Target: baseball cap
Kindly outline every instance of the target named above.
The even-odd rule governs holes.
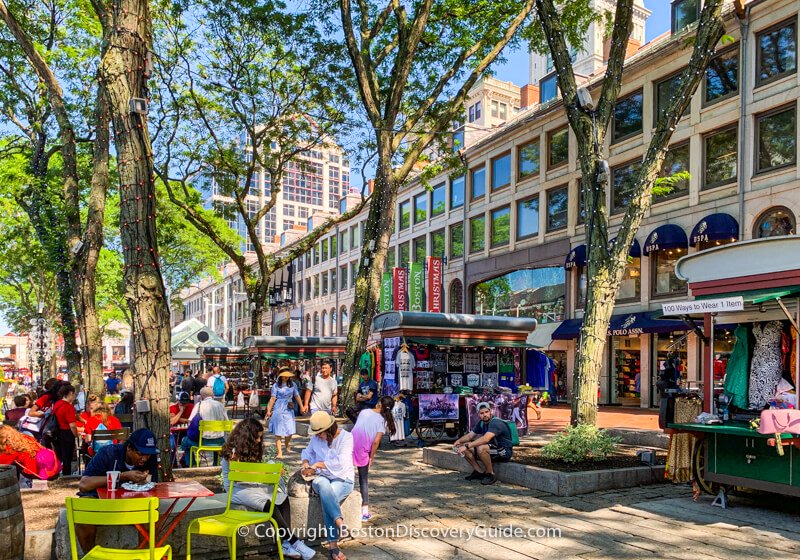
[[[143,454],[150,455],[158,454],[158,450],[156,446],[156,437],[149,429],[142,428],[131,433],[128,439],[128,443],[134,447],[138,451]]]
[[[181,404],[187,404],[191,402],[191,398],[188,392],[180,392],[178,396],[178,399]]]
[[[479,412],[485,408],[491,410],[492,410],[492,406],[487,402],[482,402],[477,405],[477,411]]]

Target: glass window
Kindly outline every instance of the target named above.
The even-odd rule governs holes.
[[[517,202],[517,218],[516,239],[522,239],[538,235],[539,231],[539,195],[529,199]]]
[[[552,169],[567,163],[569,142],[568,129],[564,128],[559,130],[548,133],[548,169]]]
[[[642,163],[637,161],[621,166],[612,169],[612,214],[624,212],[630,203],[633,195],[637,186],[636,181],[637,175]]]
[[[479,101],[474,104],[475,109],[475,119],[477,120],[481,118],[481,111],[482,107],[481,105],[481,101]]]
[[[397,266],[395,247],[390,247],[387,253],[386,266],[388,270],[389,270]]]
[[[420,264],[424,264],[427,255],[426,238],[424,235],[423,237],[419,237],[413,240],[413,248],[414,262]]]
[[[554,189],[547,192],[547,231],[550,232],[567,227],[568,211],[568,188],[565,186],[560,188]]]
[[[485,216],[479,216],[470,219],[470,252],[477,252],[482,251],[485,247]]]
[[[464,253],[464,231],[463,223],[460,223],[450,226],[450,258],[456,258],[463,257]]]
[[[756,86],[761,85],[796,72],[797,52],[797,45],[796,24],[794,19],[768,30],[757,34],[757,73]]]
[[[339,237],[339,241],[340,249],[342,253],[349,251],[350,248],[349,243],[349,231],[350,230],[346,229],[340,232]]]
[[[521,178],[539,173],[540,159],[540,146],[538,138],[520,147],[518,151],[518,177]]]
[[[491,214],[491,247],[506,245],[510,242],[510,207],[505,207],[493,210]]]
[[[474,105],[473,105],[468,108],[468,122],[473,122],[475,119],[475,109]]]
[[[414,196],[414,224],[424,222],[427,218],[428,197],[427,192]]]
[[[408,267],[411,258],[410,251],[410,243],[406,242],[399,246],[399,262],[398,266],[403,267]]]
[[[334,268],[334,269],[330,271],[330,293],[334,293],[338,291],[337,275],[337,269]]]
[[[319,244],[318,242],[314,250],[314,265],[318,265],[320,263],[321,245],[321,241]]]
[[[349,266],[345,265],[340,268],[340,290],[344,291],[348,289],[348,267]]]
[[[700,0],[679,0],[673,2],[672,9],[672,33],[678,33],[699,19],[700,9]]]
[[[441,183],[433,187],[431,194],[431,216],[434,217],[443,214],[446,209],[446,200],[445,183]]]
[[[470,171],[471,179],[471,195],[473,200],[485,196],[485,167],[480,167]]]
[[[758,147],[757,164],[756,172],[762,172],[796,164],[797,151],[796,138],[796,110],[793,103],[792,108],[775,111],[768,114],[757,117],[757,139],[756,143]]]
[[[556,98],[558,94],[557,83],[557,79],[555,74],[551,75],[541,79],[539,84],[540,88],[540,103],[545,103]]]
[[[687,254],[687,248],[677,248],[675,249],[654,251],[650,253],[650,259],[652,263],[653,277],[653,296],[661,296],[686,292],[686,283],[678,278],[675,273],[675,265],[678,259]]]
[[[564,319],[565,273],[563,266],[517,270],[495,278],[475,284],[472,291],[473,297],[473,312],[477,314],[513,317],[525,317],[536,318],[540,324],[556,322]]]
[[[680,172],[689,172],[690,147],[688,142],[676,146],[670,147],[666,155],[660,172],[658,177],[670,177]],[[689,181],[686,179],[682,179],[671,185],[655,185],[653,191],[653,198],[654,202],[670,199],[688,194],[689,186]]]
[[[445,257],[445,229],[441,229],[431,233],[431,256],[438,257]]]
[[[642,116],[643,96],[642,89],[632,94],[618,100],[614,107],[613,120],[613,141],[617,141],[638,134],[642,133]]]
[[[497,116],[498,118],[499,109],[499,105],[498,101],[492,99],[491,104],[491,116],[496,118]]]
[[[503,120],[507,119],[507,104],[503,103],[499,103],[499,118]]]
[[[460,129],[453,132],[452,136],[452,140],[453,152],[456,152],[464,147],[465,139],[465,133],[464,128],[460,128]]]
[[[401,231],[408,228],[410,225],[411,220],[410,215],[410,210],[411,202],[409,200],[402,202],[399,206],[399,228]]]
[[[672,101],[672,99],[680,86],[683,70],[682,70],[669,77],[656,83],[655,89],[656,93],[656,109],[654,113],[654,126],[666,113],[666,111]],[[687,106],[683,116],[689,112],[691,106]]]
[[[335,235],[330,238],[331,256],[332,259],[336,257],[338,253],[337,252],[337,235],[336,237]]]
[[[329,243],[328,238],[326,238],[322,240],[322,262],[325,262],[329,257]]]
[[[707,189],[730,183],[735,182],[737,177],[737,130],[735,126],[705,137],[704,142],[704,166],[705,170],[703,188]]]
[[[460,280],[456,279],[451,283],[449,293],[449,309],[450,313],[463,313],[463,288]]]
[[[711,59],[709,66],[706,71],[705,86],[705,103],[708,104],[736,95],[738,91],[739,57],[739,46],[736,46],[723,52]]]
[[[627,265],[621,281],[617,296],[617,301],[639,299],[640,295],[641,273],[641,258],[637,257],[629,257]]]
[[[510,184],[511,176],[511,154],[507,153],[492,160],[492,190],[497,190],[505,187]]]
[[[586,215],[586,199],[587,193],[583,193],[582,178],[578,180],[578,209],[577,224],[581,225],[585,223]]]
[[[452,209],[460,207],[464,205],[465,197],[465,175],[455,176],[450,178],[450,208]]]
[[[328,272],[323,272],[321,275],[321,279],[322,295],[324,296],[328,294],[329,292],[329,285]]]
[[[784,207],[774,207],[764,212],[755,222],[754,235],[755,238],[760,238],[789,235],[793,235],[796,231],[796,223],[794,214],[788,209]]]

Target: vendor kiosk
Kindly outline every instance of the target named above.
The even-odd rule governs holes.
[[[394,395],[402,392],[412,396],[412,431],[416,422],[416,433],[422,441],[434,441],[463,434],[477,421],[476,405],[483,400],[492,403],[497,417],[516,421],[520,435],[527,433],[527,395],[519,394],[518,387],[530,381],[528,373],[535,371],[546,382],[551,373],[546,356],[540,352],[531,353],[534,348],[527,343],[527,337],[536,327],[536,319],[456,314],[394,311],[378,314],[373,321],[372,332],[380,337],[380,385],[382,394]]]
[[[727,488],[742,487],[790,495],[800,496],[800,437],[789,433],[763,433],[759,426],[763,410],[788,411],[797,408],[796,390],[800,365],[800,338],[796,335],[800,316],[800,237],[788,236],[744,241],[713,248],[683,257],[676,265],[676,276],[687,281],[694,301],[663,304],[665,315],[677,315],[702,325],[703,348],[702,373],[702,408],[708,423],[696,422],[693,418],[667,419],[666,428],[674,443],[677,438],[694,438],[691,466],[693,478],[701,490],[719,495],[715,504],[725,507]],[[714,384],[714,370],[720,368],[719,353],[715,351],[716,332],[723,328],[734,328],[737,339],[729,358],[724,362],[724,381]],[[681,465],[668,465],[677,470]]]

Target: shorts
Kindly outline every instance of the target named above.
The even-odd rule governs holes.
[[[512,455],[512,449],[503,447],[493,446],[490,442],[489,448],[489,452],[491,459],[493,463],[497,462],[502,463],[511,461]]]

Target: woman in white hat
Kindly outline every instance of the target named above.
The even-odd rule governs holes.
[[[309,445],[302,453],[302,475],[306,477],[317,475],[311,484],[321,501],[329,546],[330,560],[347,560],[338,547],[339,536],[348,537],[340,506],[354,488],[353,437],[351,433],[339,428],[334,417],[325,411],[318,411],[311,416],[309,433],[314,436],[310,438]]]
[[[294,373],[288,368],[284,367],[279,370],[277,383],[272,387],[271,397],[267,407],[267,418],[269,422],[268,431],[276,436],[277,459],[283,459],[282,438],[285,438],[286,452],[291,452],[290,445],[291,437],[296,434],[295,406],[301,413],[305,413],[297,387],[293,381]]]

